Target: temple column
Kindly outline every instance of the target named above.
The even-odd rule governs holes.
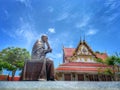
[[[76,72],[75,77],[75,81],[78,81],[78,74]]]
[[[62,73],[62,81],[66,80],[64,78],[64,73]]]
[[[94,73],[93,75],[92,73],[93,81],[96,81]]]
[[[84,77],[84,81],[86,81],[86,75],[84,74],[83,73]]]

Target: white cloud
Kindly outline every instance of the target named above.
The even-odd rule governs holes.
[[[86,35],[94,35],[99,31],[95,29],[91,29],[87,31]]]
[[[118,12],[114,12],[117,11],[118,11],[120,7],[120,0],[106,0],[104,4],[106,8],[105,13],[106,15],[107,13],[107,18],[109,23],[113,23],[113,21],[117,19],[120,15],[120,13]],[[108,15],[109,13],[109,17]]]
[[[57,58],[61,58],[62,57],[62,53],[57,53],[56,56]]]
[[[72,48],[73,48],[73,45],[71,44],[67,47]]]
[[[75,27],[77,28],[81,28],[87,26],[90,19],[90,17],[88,16],[84,16],[81,20],[80,22],[76,23]]]
[[[119,15],[118,13],[114,13],[116,14],[112,14],[109,18],[108,16],[108,19],[110,22],[116,19]]]
[[[24,20],[21,16],[20,21],[19,26],[18,26],[15,28],[13,28],[13,31],[9,33],[9,35],[17,40],[19,41],[17,42],[21,42],[22,40],[21,46],[23,46],[28,49],[30,49],[32,44],[34,44],[32,43],[36,41],[35,40],[39,38],[39,36],[36,32],[34,26],[35,25],[31,22],[28,22],[24,21]],[[24,41],[24,45],[23,43]]]
[[[56,51],[55,53],[47,54],[47,57],[50,58],[52,59],[50,60],[59,59],[57,58],[62,58],[63,54],[64,53],[60,53]]]
[[[23,4],[27,7],[31,7],[31,3],[30,0],[15,0]]]
[[[109,8],[106,12],[107,13],[108,13],[112,10],[116,9],[120,7],[120,1],[118,0],[106,0],[104,4],[105,4],[105,6]]]
[[[20,22],[19,25],[19,26],[13,28],[10,32],[6,31],[3,32],[7,32],[8,35],[16,41],[18,41],[16,43],[18,44],[16,45],[27,49],[31,51],[33,43],[39,38],[39,36],[36,32],[34,27],[33,24],[26,22],[22,21],[24,22]]]
[[[53,33],[55,33],[55,28],[50,28],[49,27],[48,32]]]
[[[58,50],[60,50],[61,51],[64,45],[68,47],[69,46],[68,41],[71,45],[72,43],[71,44],[70,40],[69,38],[68,40],[68,35],[70,39],[70,37],[69,34],[70,32],[61,32],[63,33],[59,33],[59,35],[57,35],[53,38],[49,36],[49,41],[51,48],[55,49],[53,51],[53,52],[56,56],[56,52],[58,52]],[[58,48],[59,48],[59,49],[58,49]]]
[[[7,10],[4,10],[4,12],[7,19],[9,15],[9,14]]]
[[[69,13],[67,12],[60,14],[57,18],[57,19],[55,20],[60,21],[67,19],[69,17]]]
[[[18,28],[17,29],[15,35],[16,33],[16,37],[20,38],[26,41],[26,46],[29,47],[31,43],[35,38],[36,36],[34,32],[33,31],[33,27],[30,27],[32,26],[28,23],[24,23],[24,25],[22,25]]]
[[[58,12],[60,13],[57,13],[55,19],[54,17],[53,22],[59,21],[63,21],[64,20],[66,22],[71,22],[71,19],[75,18],[76,16],[77,15],[71,12],[74,8],[75,7],[77,6],[73,5],[72,5],[64,0],[62,2],[64,3],[60,6],[62,10],[59,10],[58,8]]]

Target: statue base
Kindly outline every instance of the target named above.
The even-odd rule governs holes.
[[[48,59],[46,59],[45,63],[44,60],[29,60],[25,62],[24,69],[23,68],[20,80],[23,81],[33,81],[44,80],[42,79],[47,80],[54,80],[54,66],[52,61]]]

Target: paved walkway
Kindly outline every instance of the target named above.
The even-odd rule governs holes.
[[[74,81],[76,82],[69,81],[71,82],[65,81],[51,81],[53,82],[49,81],[41,81],[43,82],[37,81],[21,81],[17,82],[17,81],[12,82],[8,81],[10,82],[4,81],[0,81],[0,90],[120,90],[120,82],[80,82]]]

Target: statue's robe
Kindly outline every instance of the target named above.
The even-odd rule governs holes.
[[[32,51],[32,57],[31,55],[32,60],[30,62],[30,60],[25,62],[24,68],[22,72],[21,79],[22,80],[38,80],[43,79],[50,80],[54,80],[54,66],[53,61],[47,58],[45,58],[46,54],[51,51],[49,49],[45,49],[45,45],[44,42],[38,40],[34,45]]]

